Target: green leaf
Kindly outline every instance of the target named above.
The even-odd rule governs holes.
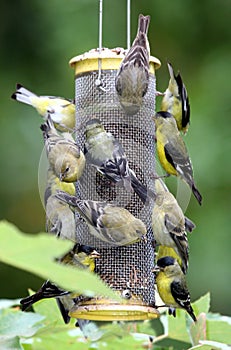
[[[208,293],[206,294],[198,299],[198,300],[193,303],[192,304],[193,309],[197,317],[200,313],[208,313],[210,308],[210,293]]]
[[[20,338],[17,336],[9,338],[7,337],[0,337],[0,349],[9,350],[23,350],[23,348],[21,344],[20,343]]]
[[[6,309],[0,311],[0,336],[6,336],[13,337],[17,336],[30,337],[33,335],[42,327],[41,321],[44,320],[44,316],[30,312],[23,312],[16,309]]]
[[[178,340],[184,342],[191,343],[190,339],[189,334],[186,327],[186,317],[190,318],[189,317],[186,312],[186,311],[181,309],[177,309],[176,311],[176,315],[175,319],[173,316],[168,315],[168,337],[172,339]],[[192,319],[189,320],[190,324],[194,322],[190,320]]]
[[[97,275],[79,269],[61,265],[54,262],[54,258],[61,255],[72,247],[73,243],[68,241],[60,240],[53,236],[43,233],[35,235],[22,234],[15,226],[4,221],[0,222],[0,223],[0,237],[1,243],[0,260],[15,267],[20,268],[35,274],[45,279],[50,279],[55,282],[61,287],[67,290],[75,291],[88,296],[96,295],[109,297],[115,300],[120,300],[120,297],[104,284]]]
[[[210,340],[211,340],[224,343],[231,344],[231,324],[227,322],[223,321],[219,321],[207,320],[207,339]]]
[[[199,343],[202,345],[198,345],[193,347],[187,350],[189,350],[222,350],[230,350],[231,346],[223,343],[211,341],[206,340]]]

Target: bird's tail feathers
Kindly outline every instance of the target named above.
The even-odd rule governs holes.
[[[196,187],[194,183],[192,185],[192,191],[195,197],[200,205],[202,204],[202,196],[199,191]]]
[[[190,233],[196,228],[196,226],[189,218],[185,217],[185,230]]]
[[[148,15],[149,16],[145,16],[141,14],[139,15],[138,24],[138,33],[143,33],[147,35],[149,25],[150,21],[150,16]]]
[[[17,83],[16,86],[16,92],[14,92],[11,97],[11,98],[23,103],[30,105],[31,105],[31,102],[30,98],[34,96],[34,97],[37,96],[37,95],[33,93],[29,90],[22,86],[21,84]]]
[[[156,196],[154,192],[146,187],[141,181],[139,181],[134,172],[130,169],[131,180],[131,184],[133,189],[138,196],[139,196],[141,200],[144,204],[149,205],[150,201],[150,198],[155,198]]]

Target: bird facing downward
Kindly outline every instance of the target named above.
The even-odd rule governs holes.
[[[201,205],[202,197],[200,193],[196,187],[193,177],[193,171],[191,163],[186,146],[178,130],[175,119],[173,117],[170,113],[161,111],[156,113],[153,119],[155,123],[156,130],[157,150],[158,156],[161,164],[164,170],[169,174],[181,177],[190,187],[199,204]]]
[[[181,132],[186,133],[188,129],[190,121],[190,106],[187,91],[179,72],[177,76],[175,76],[171,63],[167,63],[170,76],[169,84],[164,94],[161,104],[161,110],[167,112],[171,113],[175,119],[177,123],[178,130],[183,131]]]
[[[127,115],[133,115],[138,113],[141,107],[143,102],[143,98],[147,92],[149,80],[149,62],[150,50],[147,35],[150,20],[150,16],[144,16],[141,14],[139,14],[138,29],[136,37],[131,47],[128,51],[122,62],[117,74],[115,82],[115,86],[118,94],[121,105]]]
[[[158,260],[155,269],[153,270],[157,272],[156,281],[158,292],[161,298],[166,305],[171,308],[182,308],[186,310],[195,323],[197,321],[196,317],[192,308],[190,300],[190,295],[187,286],[185,276],[176,260],[173,257],[167,256]]]
[[[48,116],[48,119],[46,123],[42,124],[40,128],[43,132],[43,136],[47,154],[48,159],[51,167],[55,173],[58,178],[62,181],[67,182],[74,182],[78,180],[81,176],[85,167],[85,158],[83,153],[78,145],[73,141],[63,136],[58,134],[53,125],[52,119]]]

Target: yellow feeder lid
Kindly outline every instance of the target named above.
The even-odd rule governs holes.
[[[91,71],[97,71],[99,68],[99,58],[101,61],[101,70],[117,70],[119,67],[122,60],[125,56],[126,50],[122,48],[115,48],[113,49],[103,48],[100,55],[98,49],[93,49],[81,55],[75,56],[69,61],[69,65],[73,68],[75,68],[75,75],[77,75]],[[150,73],[154,74],[157,69],[161,67],[161,62],[155,56],[150,56]]]

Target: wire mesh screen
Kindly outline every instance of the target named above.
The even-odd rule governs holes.
[[[96,272],[112,289],[122,292],[128,289],[133,298],[151,306],[155,303],[154,292],[154,275],[152,271],[154,267],[154,252],[152,243],[153,239],[151,227],[151,219],[152,199],[149,205],[144,205],[135,192],[127,192],[123,188],[113,185],[92,167],[87,165],[83,175],[77,185],[77,192],[81,199],[88,199],[100,201],[106,201],[124,207],[145,223],[148,230],[146,240],[135,244],[121,247],[112,247],[90,235],[86,224],[80,220],[76,213],[77,229],[76,233],[78,242],[94,246],[101,255],[97,262]],[[154,124],[151,120],[155,110],[155,99],[156,83],[154,74],[150,74],[149,88],[145,96],[143,105],[139,113],[134,116],[126,116],[121,108],[115,88],[115,78],[118,70],[102,70],[101,78],[103,90],[99,89],[95,83],[98,76],[98,71],[93,71],[77,75],[75,79],[76,126],[81,129],[77,137],[77,142],[83,149],[85,141],[84,128],[87,121],[94,118],[100,119],[107,131],[112,133],[121,143],[127,156],[130,168],[135,171],[137,178],[150,189],[154,189],[150,174],[154,172],[155,166]]]

